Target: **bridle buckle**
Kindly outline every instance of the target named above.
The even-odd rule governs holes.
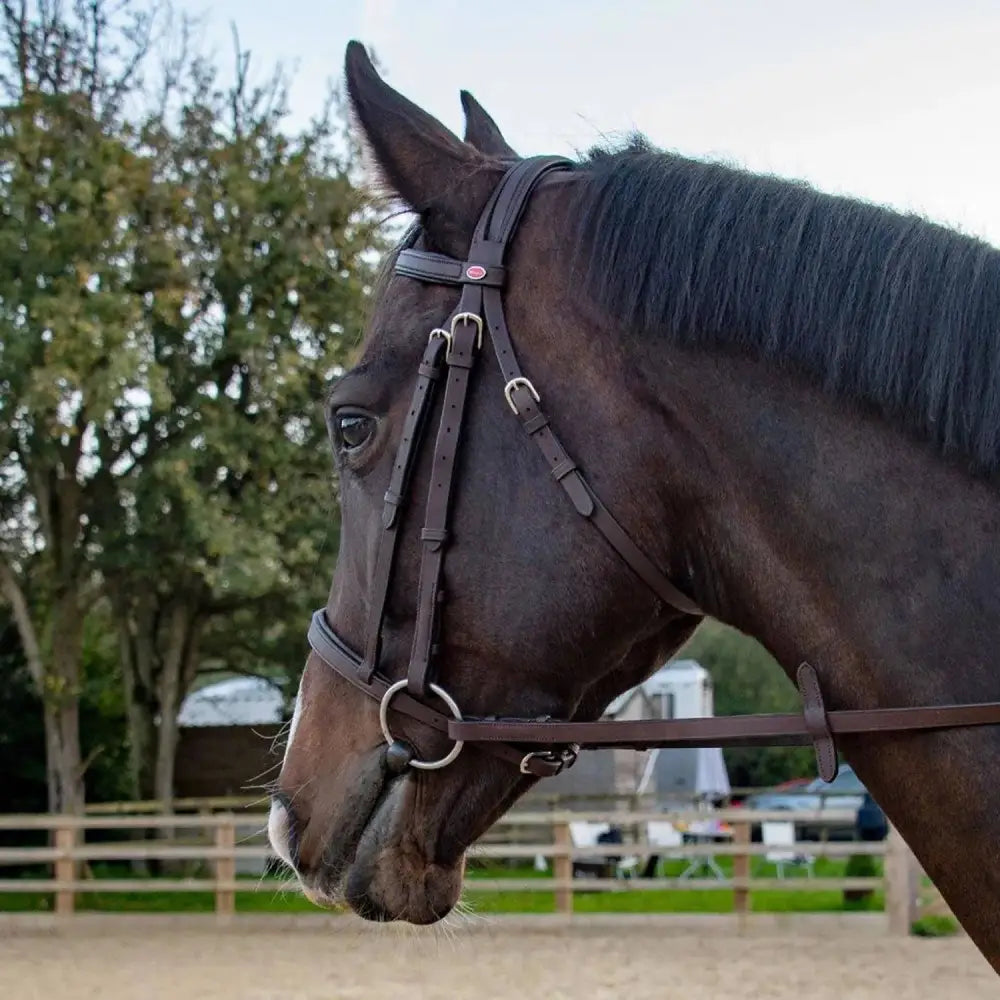
[[[520,762],[519,769],[522,774],[528,775],[532,774],[528,763],[533,759],[539,759],[551,763],[559,765],[557,769],[551,776],[557,775],[575,763],[581,747],[577,744],[571,744],[570,747],[560,750],[551,750],[533,751],[526,754]]]
[[[527,390],[536,403],[540,403],[540,396],[530,380],[522,376],[518,376],[511,379],[505,384],[503,392],[506,400],[510,408],[516,415],[521,415],[513,398],[513,392],[519,388],[523,388]]]
[[[452,333],[442,328],[438,327],[431,330],[428,339],[429,342],[435,339],[444,339],[446,346],[446,354],[451,351],[452,337]]]
[[[451,347],[451,343],[455,335],[455,327],[457,323],[461,322],[474,324],[477,330],[477,335],[476,346],[478,350],[482,350],[483,332],[483,319],[479,314],[471,312],[461,312],[454,315],[451,320],[451,336],[449,339],[449,352]]]

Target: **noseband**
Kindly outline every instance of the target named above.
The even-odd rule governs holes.
[[[576,512],[590,522],[662,603],[688,616],[704,613],[656,567],[607,510],[553,431],[536,387],[520,368],[505,320],[502,299],[505,254],[532,192],[547,175],[573,167],[569,161],[550,156],[521,160],[507,171],[479,217],[466,262],[410,247],[397,254],[395,273],[427,283],[461,287],[460,301],[446,322],[429,333],[385,498],[363,654],[355,651],[335,633],[322,608],[313,614],[307,638],[316,654],[350,683],[379,702],[380,725],[388,747],[385,760],[390,771],[442,769],[457,759],[466,741],[536,777],[554,776],[574,762],[580,749],[761,745],[814,745],[820,775],[830,782],[837,773],[836,734],[943,728],[1000,723],[1000,702],[952,706],[826,711],[815,670],[803,663],[796,676],[803,701],[803,714],[739,716],[699,719],[583,722],[497,718],[466,719],[447,690],[433,680],[442,605],[446,598],[441,575],[448,537],[450,501],[471,373],[485,340],[489,340],[504,380],[503,399],[542,455]],[[380,640],[403,507],[408,499],[409,479],[427,429],[427,418],[437,394],[443,393],[424,519],[415,627],[406,678],[392,681],[379,672]],[[392,736],[390,714],[403,714],[447,736],[453,742],[449,752],[437,760],[417,760],[411,747]],[[445,706],[446,713],[428,703],[433,696]]]

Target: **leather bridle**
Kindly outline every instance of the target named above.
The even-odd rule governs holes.
[[[536,777],[554,776],[573,762],[581,749],[762,745],[814,745],[820,775],[830,782],[837,774],[835,735],[1000,724],[1000,702],[948,706],[826,711],[815,670],[802,663],[796,676],[803,703],[803,714],[737,716],[697,719],[575,722],[548,719],[464,718],[456,701],[434,679],[437,634],[443,601],[442,572],[448,537],[450,501],[472,370],[488,337],[504,380],[503,397],[525,432],[541,451],[555,481],[562,487],[576,512],[590,522],[662,603],[688,616],[704,613],[653,564],[606,508],[555,435],[535,387],[520,368],[505,320],[502,299],[506,252],[532,192],[547,175],[573,167],[569,161],[551,156],[520,160],[506,172],[480,215],[466,262],[412,247],[399,251],[394,272],[427,283],[461,287],[460,301],[444,325],[431,331],[417,371],[413,393],[385,498],[363,654],[357,653],[334,632],[322,608],[314,613],[307,637],[317,656],[354,686],[380,703],[380,724],[387,744],[386,765],[391,771],[440,769],[454,761],[468,742]],[[427,430],[427,418],[437,393],[443,392],[424,517],[415,626],[406,678],[393,682],[379,672],[380,641],[403,508],[408,499],[409,478]],[[432,761],[417,760],[411,747],[391,736],[390,714],[407,715],[454,741],[447,755]],[[433,695],[445,705],[447,714],[427,703]]]

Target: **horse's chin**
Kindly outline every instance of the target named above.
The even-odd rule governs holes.
[[[339,850],[332,847],[327,856],[342,858],[339,864],[320,866],[302,880],[304,894],[316,905],[327,907],[347,905],[363,919],[382,922],[398,920],[420,925],[435,923],[448,914],[460,898],[464,873],[464,853],[449,864],[435,858],[426,832],[417,830],[412,810],[414,796],[413,777],[392,779],[363,827],[353,852],[346,856],[341,845]]]

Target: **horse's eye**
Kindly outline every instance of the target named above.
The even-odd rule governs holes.
[[[365,445],[373,435],[375,428],[375,421],[372,417],[356,412],[345,411],[336,413],[333,420],[334,432],[338,448],[346,452],[356,451]]]

